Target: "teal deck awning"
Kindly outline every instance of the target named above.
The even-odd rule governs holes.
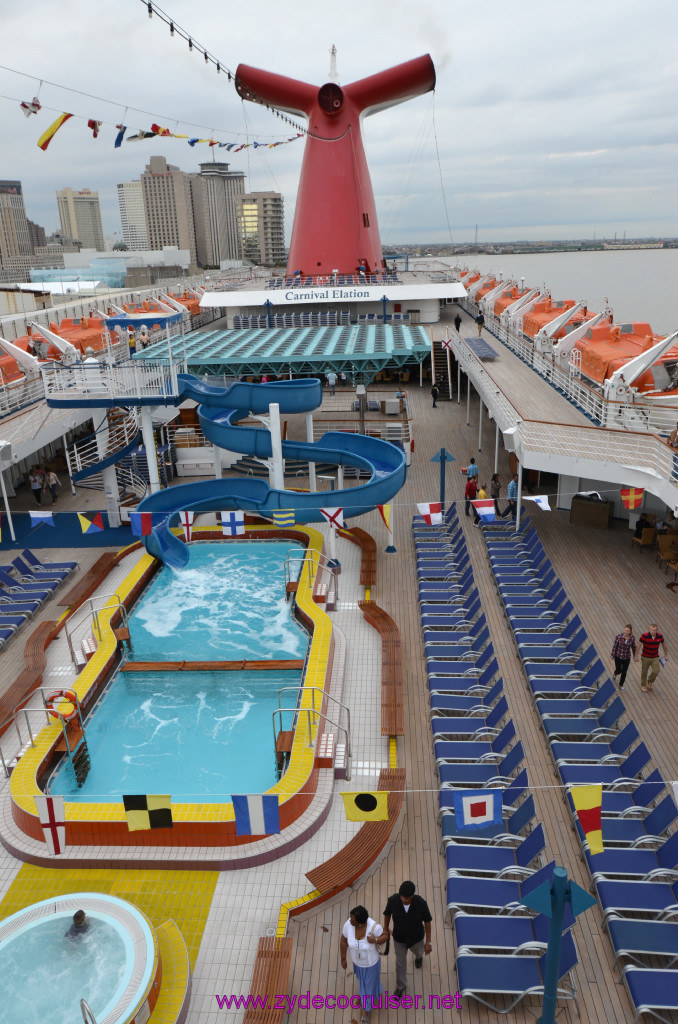
[[[238,329],[192,332],[183,340],[179,337],[159,341],[133,356],[135,360],[168,361],[170,344],[173,362],[184,362],[184,350],[189,371],[199,376],[210,375],[242,376],[272,374],[318,375],[333,369],[368,384],[385,366],[400,367],[420,364],[431,351],[430,339],[423,327],[407,325],[368,325],[360,324],[317,327]]]

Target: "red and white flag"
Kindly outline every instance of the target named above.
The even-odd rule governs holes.
[[[417,506],[419,513],[427,525],[437,525],[442,524],[442,506],[440,502],[434,502],[432,503],[418,503]]]
[[[455,823],[458,830],[482,828],[491,825],[502,825],[502,789],[492,789],[490,790],[475,790],[469,791],[455,790],[453,796],[455,815]]]
[[[185,541],[189,543],[191,539],[193,521],[194,519],[194,511],[182,511],[180,514],[180,518],[183,529]]]
[[[49,848],[51,854],[56,855],[61,854],[65,848],[65,802],[63,797],[54,797],[42,795],[34,797],[45,840]]]
[[[321,508],[320,511],[331,527],[336,530],[344,527],[343,507],[339,507],[337,508]]]
[[[494,499],[479,499],[477,500],[472,500],[471,504],[476,510],[480,518],[484,522],[494,522],[496,518],[495,512]]]
[[[447,338],[449,339],[443,339],[442,342],[442,349],[445,350],[450,350],[451,348],[451,339]]]

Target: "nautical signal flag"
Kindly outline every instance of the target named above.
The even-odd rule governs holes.
[[[388,791],[366,791],[362,792],[341,792],[344,803],[346,818],[350,821],[379,821],[388,819]]]
[[[51,854],[56,855],[61,854],[65,848],[65,802],[63,797],[39,795],[34,797],[45,840]]]
[[[495,824],[500,825],[502,821],[502,790],[497,789],[490,790],[454,791],[454,807],[456,827],[460,830],[471,830]]]
[[[523,500],[530,500],[535,502],[542,510],[547,511],[551,511],[551,508],[548,499],[547,495],[532,496],[528,495],[523,495]]]
[[[320,512],[334,530],[344,528],[343,507],[335,507],[333,508],[320,508]]]
[[[148,830],[160,828],[172,828],[171,795],[123,795],[123,803],[129,831]]]
[[[435,502],[431,503],[418,503],[417,506],[418,511],[425,523],[429,525],[437,525],[442,524],[442,506],[440,502]]]
[[[52,512],[43,512],[29,511],[31,528],[43,525],[47,525],[55,528],[55,525]]]
[[[624,488],[620,490],[620,494],[624,507],[629,510],[633,510],[641,506],[644,490],[641,488]]]
[[[130,512],[130,523],[133,536],[143,537],[151,535],[153,527],[153,514],[149,512]]]
[[[194,511],[183,511],[179,513],[185,539],[186,543],[190,543],[194,516]]]
[[[280,509],[280,510],[272,512],[272,518],[275,525],[282,527],[291,526],[295,524],[295,514],[294,509]]]
[[[52,139],[56,133],[68,119],[70,119],[73,115],[69,113],[62,113],[40,137],[37,144],[44,152],[47,149]]]
[[[221,512],[222,535],[226,536],[236,536],[245,534],[245,526],[244,513],[241,511],[233,511],[229,512]]]
[[[78,513],[78,518],[81,528],[83,534],[92,534],[104,531],[104,526],[101,513],[97,512],[95,513]]]
[[[475,508],[481,520],[487,523],[494,522],[496,518],[495,512],[494,499],[479,499],[471,501],[471,505]]]
[[[378,505],[377,508],[388,531],[392,534],[391,520],[392,506],[391,504],[387,504],[383,505]]]
[[[236,835],[270,835],[280,833],[279,808],[279,802],[277,794],[261,794],[239,795],[233,794],[232,799],[235,815]]]
[[[451,348],[451,339],[447,338],[449,339],[443,339],[442,342],[442,349],[445,350],[450,350]]]
[[[588,843],[590,853],[594,855],[603,852],[601,816],[602,810],[602,784],[572,787],[571,792],[573,802],[579,821]]]

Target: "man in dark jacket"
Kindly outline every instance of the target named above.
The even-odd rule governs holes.
[[[383,924],[384,932],[393,937],[396,963],[396,988],[393,995],[397,998],[401,998],[406,987],[407,977],[407,953],[410,949],[415,957],[415,967],[422,968],[423,956],[431,954],[431,916],[427,903],[422,897],[415,895],[416,887],[412,881],[406,881],[401,884],[398,892],[389,897],[384,912]],[[391,930],[391,918],[394,924]]]

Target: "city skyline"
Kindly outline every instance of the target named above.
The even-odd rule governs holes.
[[[430,51],[439,77],[435,97],[422,97],[365,120],[364,131],[383,243],[449,240],[448,217],[454,241],[473,241],[476,223],[482,240],[600,237],[678,236],[675,173],[678,127],[673,99],[678,83],[678,65],[672,55],[678,10],[666,0],[656,3],[652,20],[633,0],[572,1],[553,23],[541,3],[525,0],[512,9],[491,0],[478,16],[459,3],[425,0],[415,8],[397,1],[384,13],[349,1],[341,21],[303,0],[290,13],[266,0],[217,16],[208,0],[176,0],[164,9],[232,71],[240,61],[321,85],[328,76],[330,45],[337,44],[340,82],[345,83]],[[99,191],[105,234],[121,233],[116,184],[138,178],[151,157],[159,155],[191,175],[212,156],[209,147],[168,138],[126,143],[114,150],[115,124],[126,122],[130,133],[149,129],[154,121],[182,133],[234,142],[283,140],[295,131],[263,108],[241,103],[229,81],[155,18],[149,19],[139,0],[99,4],[95,22],[84,0],[64,0],[57,8],[43,0],[30,0],[4,16],[8,38],[31,39],[30,64],[17,57],[10,66],[35,76],[23,78],[0,68],[1,111],[4,144],[2,178],[22,181],[28,217],[51,233],[59,225],[54,193],[63,187]],[[301,141],[271,149],[260,147],[216,156],[246,175],[245,191],[277,191],[284,195],[289,239],[303,146]],[[37,147],[37,138],[60,112],[74,113],[43,153]],[[42,79],[39,114],[24,119],[18,100],[32,100]],[[102,41],[124,47],[124,62],[102,60]],[[87,119],[104,120],[97,138],[87,126]],[[84,96],[48,85],[49,81],[81,91]]]

